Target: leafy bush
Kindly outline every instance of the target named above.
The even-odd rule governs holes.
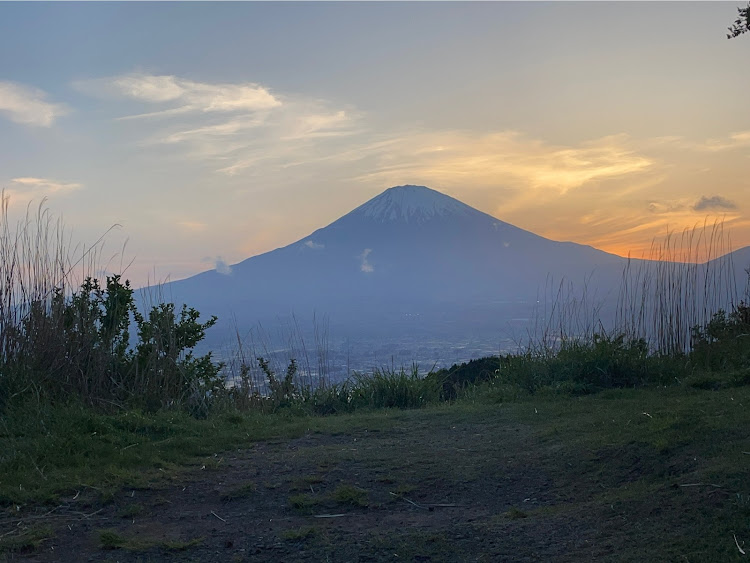
[[[695,364],[711,371],[719,371],[746,368],[750,366],[750,304],[742,301],[728,314],[723,310],[719,310],[705,327],[693,327],[693,346],[691,357]]]
[[[13,339],[7,339],[4,353],[0,359],[0,386],[6,399],[22,400],[29,395],[54,401],[75,398],[92,405],[117,403],[143,407],[153,410],[163,406],[201,401],[221,387],[220,366],[213,363],[210,354],[195,358],[191,351],[216,321],[215,317],[202,324],[197,311],[184,305],[178,317],[172,304],[158,304],[145,317],[137,311],[129,282],[116,275],[107,278],[105,287],[95,278],[86,278],[77,291],[67,298],[61,288],[54,288],[50,299],[33,299],[13,327]],[[130,347],[130,328],[133,321],[139,332],[135,347]]]
[[[67,248],[68,238],[60,221],[55,221],[42,203],[34,217],[29,208],[14,230],[9,220],[9,200],[3,192],[0,196],[0,414],[16,404],[32,402],[41,406],[73,400],[100,407],[113,405],[143,407],[153,410],[163,406],[186,405],[197,414],[203,413],[216,391],[223,387],[219,372],[222,366],[213,364],[210,354],[196,358],[191,351],[216,321],[214,317],[202,323],[198,312],[185,306],[176,314],[174,304],[162,303],[142,314],[136,309],[132,286],[119,275],[107,276],[105,284],[85,273],[94,269],[103,238],[79,252],[79,247]],[[131,342],[131,327],[137,330],[137,342]]]

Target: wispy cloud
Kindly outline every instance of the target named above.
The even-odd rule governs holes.
[[[281,105],[281,101],[263,86],[249,82],[237,84],[229,83],[206,83],[189,80],[170,75],[154,75],[135,73],[113,77],[73,82],[75,88],[87,94],[103,98],[117,98],[128,99],[149,104],[160,104],[168,107],[155,111],[126,116],[125,119],[148,118],[194,112],[206,113],[267,110]]]
[[[702,211],[716,209],[734,210],[738,206],[732,201],[719,195],[708,197],[704,195],[691,207],[696,211]]]
[[[9,180],[3,190],[3,195],[7,197],[11,205],[26,204],[31,201],[38,201],[48,196],[67,194],[82,189],[83,185],[79,183],[67,182],[62,182],[50,179],[35,177],[18,177]]]
[[[187,231],[192,232],[202,232],[207,229],[207,225],[205,222],[189,220],[181,220],[177,221],[177,225]]]
[[[723,139],[710,139],[700,145],[696,146],[697,149],[712,152],[716,152],[736,149],[750,147],[750,131],[733,132]]]
[[[545,190],[557,194],[564,194],[589,182],[640,173],[652,167],[655,161],[630,147],[627,136],[610,136],[573,146],[553,145],[539,139],[531,138],[515,131],[505,131],[478,136],[461,132],[407,133],[380,153],[376,170],[358,178],[381,179],[386,184],[405,178],[429,185],[461,184],[467,182],[477,185],[502,185]]]
[[[268,87],[255,83],[217,83],[199,82],[169,75],[132,74],[75,82],[74,87],[87,94],[101,98],[128,101],[128,107],[122,110],[127,114],[114,118],[121,121],[140,120],[141,144],[149,147],[158,146],[166,147],[192,162],[212,164],[215,171],[232,177],[245,171],[279,170],[328,158],[332,153],[348,150],[344,145],[336,146],[340,138],[349,136],[357,132],[358,114],[349,108],[334,107],[325,101],[296,95],[282,95],[274,93]]]
[[[308,248],[316,250],[325,248],[325,244],[316,243],[312,240],[308,240],[303,244]]]
[[[696,152],[711,153],[715,153],[740,149],[750,147],[750,130],[745,130],[729,133],[723,137],[715,137],[702,140],[694,140],[679,136],[669,136],[657,137],[643,142],[644,147],[650,148],[657,147],[671,148],[681,150],[687,150]]]
[[[360,262],[361,260],[360,267],[360,271],[366,273],[370,273],[374,272],[374,268],[368,260],[368,256],[371,254],[372,250],[368,248],[363,250],[363,251],[359,256]]]
[[[11,82],[0,81],[0,114],[4,114],[12,121],[21,124],[44,127],[50,127],[58,117],[67,114],[69,110],[65,105],[53,103],[46,101],[47,94],[41,90],[33,87]]]
[[[82,184],[66,182],[61,182],[49,179],[33,177],[19,177],[11,180],[12,184],[22,187],[29,191],[34,190],[42,191],[46,193],[67,192],[77,190],[83,187]]]
[[[683,211],[685,209],[686,205],[684,201],[665,201],[649,201],[647,208],[650,213],[660,215]]]

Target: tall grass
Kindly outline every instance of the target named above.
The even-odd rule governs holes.
[[[101,253],[103,236],[90,247],[71,246],[69,237],[61,221],[53,217],[42,201],[35,211],[29,204],[23,217],[13,226],[10,213],[10,199],[3,191],[0,203],[0,406],[20,394],[31,394],[37,396],[51,392],[57,382],[81,388],[96,384],[89,380],[81,366],[84,359],[90,364],[96,360],[85,352],[85,334],[80,334],[82,347],[71,356],[60,324],[63,320],[50,314],[61,298],[70,298],[74,288],[94,270]],[[66,319],[71,324],[82,319]]]
[[[669,233],[660,241],[653,242],[648,256],[638,261],[629,260],[623,272],[616,317],[615,330],[630,339],[645,339],[651,350],[663,355],[684,354],[691,350],[693,327],[707,325],[713,314],[721,309],[728,310],[738,305],[739,295],[731,252],[731,244],[722,222],[718,221],[710,225],[705,224],[683,231],[679,236]]]
[[[209,356],[193,357],[192,350],[215,320],[199,323],[199,312],[189,308],[176,309],[172,303],[161,303],[143,311],[136,309],[132,287],[118,275],[107,276],[105,284],[94,277],[99,268],[105,233],[90,247],[72,245],[61,221],[53,217],[42,200],[35,213],[28,207],[23,218],[12,224],[8,197],[3,194],[0,210],[0,412],[14,404],[32,401],[41,407],[50,403],[74,400],[99,407],[137,405],[152,409],[172,405],[191,404],[205,411],[205,399],[219,386],[218,369]]]
[[[297,317],[293,315],[284,322],[279,321],[279,326],[275,334],[271,333],[260,323],[243,335],[235,326],[235,342],[225,355],[227,359],[224,368],[225,377],[230,386],[238,390],[242,389],[251,395],[267,395],[271,392],[269,373],[282,373],[294,361],[295,367],[292,382],[295,388],[308,390],[326,387],[333,383],[334,377],[331,362],[329,324],[328,317],[315,314],[312,320],[312,332],[305,333]]]

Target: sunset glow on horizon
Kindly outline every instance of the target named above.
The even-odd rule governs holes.
[[[61,215],[77,241],[94,241],[114,223],[122,226],[108,235],[112,251],[126,245],[127,275],[136,286],[168,277],[178,279],[287,245],[328,224],[393,185],[426,185],[509,223],[551,239],[581,243],[624,256],[646,257],[654,239],[720,221],[735,250],[750,245],[750,113],[748,109],[750,36],[727,40],[724,33],[736,14],[737,3],[446,3],[0,3],[0,183],[16,212],[45,198],[52,213]]]

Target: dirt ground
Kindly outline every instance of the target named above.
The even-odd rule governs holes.
[[[727,499],[719,490],[702,487],[678,488],[665,475],[689,472],[689,463],[666,458],[636,444],[590,450],[500,415],[483,417],[479,420],[449,411],[403,413],[379,428],[359,428],[331,433],[309,433],[299,439],[257,443],[248,449],[217,454],[199,465],[145,489],[125,489],[103,502],[94,491],[85,490],[56,508],[40,508],[35,518],[52,533],[35,552],[7,554],[9,560],[48,562],[57,561],[402,561],[706,561],[691,550],[693,535],[704,520],[721,514]]]

